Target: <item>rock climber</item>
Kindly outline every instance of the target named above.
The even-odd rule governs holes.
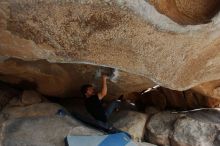
[[[97,92],[94,86],[90,84],[83,85],[81,88],[81,91],[83,95],[85,98],[85,105],[87,110],[96,120],[101,121],[105,123],[106,123],[108,119],[111,114],[115,109],[119,108],[120,100],[113,100],[109,106],[105,111],[105,107],[104,109],[102,102],[103,98],[107,95],[107,82],[108,76],[104,75],[102,75],[102,87],[100,92]],[[123,97],[119,98],[122,99],[122,98]]]

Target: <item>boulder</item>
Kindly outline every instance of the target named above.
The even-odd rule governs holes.
[[[28,105],[39,103],[42,101],[43,97],[44,96],[42,96],[37,92],[33,90],[26,90],[24,91],[23,92],[21,98],[21,100],[23,104]]]
[[[188,112],[186,117],[178,119],[175,124],[174,126],[173,135],[171,139],[172,146],[204,146],[219,146],[220,142],[219,136],[220,126],[220,111],[217,109],[203,109],[201,110]]]
[[[201,109],[199,110],[189,111],[170,113],[172,112],[161,112],[157,114],[152,116],[146,126],[145,139],[150,142],[156,144],[163,146],[220,146],[220,117],[220,113],[219,109]]]
[[[122,130],[127,132],[131,135],[134,140],[139,141],[143,138],[145,127],[144,129],[147,118],[146,114],[141,113],[133,111],[120,111],[118,112],[113,114],[110,118],[110,122],[112,122],[115,127]]]
[[[31,117],[19,118],[5,121],[2,125],[1,132],[0,130],[1,136],[1,141],[0,145],[9,146],[26,146],[24,145],[33,146],[63,146],[65,145],[64,140],[66,136],[71,135],[102,135],[102,133],[96,130],[87,127],[72,118],[67,116],[63,117],[57,116],[49,116],[47,117]]]
[[[179,117],[182,115],[178,114],[171,114],[173,113],[166,111],[168,112],[161,112],[152,116],[148,123],[147,123],[145,135],[145,139],[150,142],[155,144],[162,145],[170,145],[170,141],[169,139],[171,135],[173,127],[173,125],[178,118]]]
[[[175,124],[174,127],[173,135],[171,139],[171,145],[174,146],[219,146],[220,138],[219,140],[220,132],[219,134],[220,126],[220,125],[215,125],[217,124],[203,122],[193,119],[189,117],[185,117],[185,118],[178,119]]]
[[[35,104],[29,105],[19,104],[21,105],[15,104],[10,104],[5,107],[0,114],[0,124],[2,125],[0,129],[0,145],[9,146],[22,146],[26,145],[35,146],[65,146],[64,140],[67,135],[102,135],[103,133],[93,129],[87,127],[75,119],[69,116],[62,116],[56,114],[59,109],[65,110],[63,107],[57,104],[48,102],[38,103],[35,102]],[[18,99],[14,98],[14,102]],[[28,103],[33,103],[32,101]],[[34,96],[37,97],[39,96]]]

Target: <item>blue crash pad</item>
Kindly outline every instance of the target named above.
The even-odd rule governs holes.
[[[114,134],[99,136],[67,136],[66,140],[67,144],[67,146],[136,146],[132,141],[126,134],[122,132],[123,133],[118,133]]]

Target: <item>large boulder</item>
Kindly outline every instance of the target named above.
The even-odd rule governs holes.
[[[30,92],[24,92],[22,97],[22,98],[15,98],[1,111],[0,116],[0,122],[1,126],[0,131],[0,145],[9,146],[16,146],[14,145],[21,146],[27,145],[36,146],[65,146],[64,140],[66,136],[71,135],[102,135],[103,133],[91,128],[89,128],[72,117],[70,116],[58,115],[57,113],[59,109],[65,110],[66,109],[58,104],[43,101],[45,102],[38,103],[40,102],[39,98],[42,99],[43,97],[32,91]],[[27,98],[25,97],[26,104],[21,100],[24,96],[24,94]],[[27,99],[29,97],[34,99]],[[36,96],[30,96],[34,94]]]
[[[219,136],[220,125],[214,124],[210,122],[211,123],[206,123],[202,121],[198,121],[194,119],[187,117],[179,119],[178,119],[175,124],[174,127],[173,135],[171,139],[171,145],[174,146],[219,146],[220,139],[219,138],[220,134]]]
[[[152,117],[147,124],[145,136],[146,140],[152,143],[157,144],[163,146],[219,146],[220,142],[220,123],[219,125],[220,119],[220,111],[215,109],[203,109],[201,110],[190,111],[178,112],[180,113],[174,112],[161,112],[153,116]]]
[[[37,146],[64,146],[65,144],[64,140],[66,136],[71,135],[102,135],[102,133],[96,130],[87,127],[70,117],[66,116],[67,117],[52,116],[49,116],[45,117],[41,117],[19,118],[5,121],[2,125],[0,133],[1,133],[1,140],[0,144],[6,146],[22,146],[26,145]]]
[[[178,119],[175,124],[174,127],[173,131],[173,135],[171,139],[172,146],[199,146],[203,145],[208,146],[219,146],[220,142],[219,136],[220,126],[220,115],[219,117],[220,111],[217,109],[203,109],[203,110],[188,112],[186,117]]]

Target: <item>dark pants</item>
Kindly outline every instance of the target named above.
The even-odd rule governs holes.
[[[121,102],[116,100],[113,100],[110,104],[108,108],[106,109],[105,114],[107,118],[108,119],[112,113],[117,107],[118,109]]]

